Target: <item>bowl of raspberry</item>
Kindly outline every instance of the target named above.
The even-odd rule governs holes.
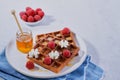
[[[36,25],[41,22],[41,21],[43,18],[45,14],[43,10],[40,8],[38,8],[34,9],[30,7],[26,7],[25,10],[26,11],[21,11],[19,14],[20,17],[22,21],[26,24],[31,26]]]

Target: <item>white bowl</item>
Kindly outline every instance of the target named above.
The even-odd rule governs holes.
[[[43,18],[41,20],[34,22],[26,22],[22,20],[26,25],[33,26],[37,25],[41,22]],[[44,17],[44,16],[43,15],[43,17]]]
[[[35,22],[27,22],[23,20],[20,18],[22,21],[24,23],[29,26],[36,26],[40,24],[38,23],[41,23],[43,19],[45,16],[45,15],[42,17],[43,18]]]

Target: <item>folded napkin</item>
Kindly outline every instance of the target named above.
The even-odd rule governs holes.
[[[34,78],[27,76],[24,75],[18,72],[10,66],[6,59],[5,54],[5,50],[2,50],[4,51],[0,53],[0,80],[100,80],[102,78],[103,74],[104,71],[99,67],[98,66],[94,64],[90,61],[91,57],[88,55],[83,63],[79,68],[72,72],[64,76],[59,77],[55,78],[47,79]]]

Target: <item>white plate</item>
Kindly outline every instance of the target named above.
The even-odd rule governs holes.
[[[14,69],[23,74],[31,77],[40,78],[52,78],[62,76],[67,74],[75,70],[82,64],[86,57],[87,53],[86,46],[84,42],[80,37],[80,36],[77,35],[75,36],[80,38],[77,39],[77,43],[79,40],[79,43],[78,43],[80,47],[79,55],[74,58],[74,59],[69,63],[73,65],[69,66],[67,66],[64,68],[63,69],[60,73],[57,73],[57,74],[45,69],[46,68],[40,67],[42,66],[34,65],[38,67],[37,69],[39,70],[33,70],[35,71],[28,70],[25,66],[27,60],[26,55],[27,54],[24,54],[18,51],[16,47],[16,45],[15,38],[10,41],[6,48],[6,57],[9,63]],[[33,31],[33,38],[36,34],[45,32],[44,30],[40,30],[38,31]]]

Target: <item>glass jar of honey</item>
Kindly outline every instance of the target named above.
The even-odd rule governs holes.
[[[23,28],[23,32],[22,33],[19,31],[16,32],[16,46],[19,51],[23,53],[27,53],[32,49],[33,45],[33,40],[32,33],[29,29],[25,28]]]

